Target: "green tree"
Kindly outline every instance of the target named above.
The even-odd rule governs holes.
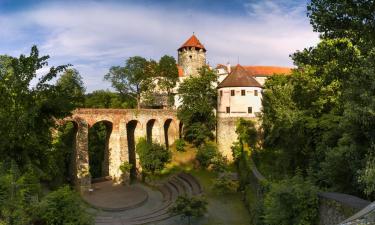
[[[216,109],[217,99],[217,92],[214,84],[218,81],[215,73],[207,67],[203,67],[199,72],[199,76],[187,78],[179,87],[178,94],[181,99],[182,103],[178,110],[178,117],[184,125],[184,138],[196,146],[200,146],[202,144],[208,139],[213,139],[214,137],[213,131],[215,130],[216,124],[216,117],[214,111]]]
[[[136,102],[134,98],[127,96],[121,95],[118,93],[113,92],[106,90],[97,90],[90,93],[85,96],[85,107],[88,108],[135,108],[136,106]]]
[[[59,93],[60,92],[67,96],[68,100],[69,103],[73,104],[74,107],[83,107],[85,98],[84,96],[85,92],[85,88],[83,83],[82,78],[78,71],[75,69],[67,69],[58,80],[56,84],[56,85],[59,89]]]
[[[68,67],[64,66],[51,67],[47,73],[42,75],[34,87],[30,82],[36,77],[36,70],[43,68],[47,65],[48,56],[44,56],[40,57],[37,47],[33,45],[29,56],[22,55],[18,58],[7,56],[0,56],[0,101],[2,105],[0,108],[0,150],[1,160],[7,161],[14,160],[19,166],[21,170],[30,163],[46,171],[48,168],[48,162],[47,151],[51,148],[52,136],[51,130],[55,125],[56,119],[63,118],[70,114],[73,108],[73,104],[68,104],[69,100],[63,93],[58,91],[60,89],[50,81]]]
[[[166,163],[168,163],[171,159],[171,153],[169,149],[162,145],[157,143],[151,143],[146,140],[146,138],[140,138],[136,146],[136,152],[138,153],[144,177],[147,173],[155,174],[154,173],[163,169]]]
[[[158,84],[161,89],[167,93],[168,105],[170,107],[174,105],[174,96],[172,92],[173,88],[175,87],[178,80],[178,70],[177,66],[176,61],[172,56],[164,55],[159,61],[157,69],[157,74],[159,78]]]
[[[55,225],[89,225],[93,224],[93,220],[91,216],[87,213],[84,205],[78,194],[71,190],[68,186],[64,186],[55,191],[50,193],[40,202],[38,206],[35,214],[38,219],[38,224]]]
[[[181,219],[187,218],[188,220],[188,224],[190,225],[191,223],[191,218],[193,217],[197,218],[203,216],[207,211],[207,202],[205,199],[197,197],[180,196],[179,195],[174,204],[169,210],[169,212],[173,215],[181,215]]]
[[[149,61],[139,56],[135,56],[127,59],[124,67],[118,66],[114,66],[110,68],[109,72],[105,75],[104,79],[111,82],[113,87],[120,93],[124,95],[129,96],[135,99],[137,103],[137,108],[140,109],[141,103],[141,98],[147,99],[149,92],[153,90],[156,67],[157,63],[151,60]]]

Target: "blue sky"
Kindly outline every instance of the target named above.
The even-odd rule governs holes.
[[[307,0],[178,0],[139,0],[135,1],[73,0],[60,1],[54,0],[0,0],[0,54],[6,54],[16,56],[22,53],[27,54],[33,44],[38,45],[41,53],[51,55],[50,65],[71,64],[80,71],[88,92],[99,89],[105,89],[111,87],[108,82],[103,81],[103,77],[112,65],[122,65],[128,57],[138,55],[148,58],[158,59],[166,54],[176,57],[177,53],[176,49],[194,32],[207,49],[207,59],[210,65],[214,66],[219,63],[227,63],[236,64],[239,59],[240,64],[249,65],[266,65],[293,66],[289,55],[297,50],[314,45],[318,42],[318,34],[313,32],[305,13]]]

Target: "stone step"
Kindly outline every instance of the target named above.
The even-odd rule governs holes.
[[[179,173],[178,176],[179,177],[185,181],[189,184],[192,190],[193,194],[194,195],[198,195],[202,193],[203,191],[203,190],[198,180],[196,180],[196,178],[191,175],[187,173]]]

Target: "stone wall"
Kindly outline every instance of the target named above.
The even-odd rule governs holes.
[[[119,169],[121,163],[129,161],[129,150],[127,134],[128,130],[126,125],[130,123],[136,124],[134,131],[135,142],[141,137],[146,137],[148,129],[151,134],[154,141],[164,144],[166,143],[166,138],[168,138],[168,144],[172,145],[179,135],[179,122],[176,115],[176,111],[172,110],[150,109],[143,109],[139,110],[131,109],[78,109],[73,112],[71,117],[65,119],[65,121],[73,121],[77,127],[75,156],[76,156],[74,168],[73,169],[76,175],[74,180],[76,184],[81,190],[85,190],[91,186],[91,179],[89,171],[88,136],[89,128],[99,122],[104,122],[112,128],[110,132],[108,132],[109,136],[105,153],[108,157],[108,161],[103,162],[107,167],[108,172],[114,181],[120,181],[121,177],[121,172]],[[136,165],[139,171],[141,170],[137,154],[136,157]]]
[[[354,196],[349,195],[340,193],[319,193],[319,225],[334,225],[338,224],[356,213],[365,207],[370,204],[370,202],[359,198]]]
[[[198,73],[198,69],[206,65],[206,54],[204,50],[202,49],[196,49],[193,47],[189,48],[184,48],[178,51],[178,65],[182,67],[183,69],[183,75],[186,76],[196,76]]]

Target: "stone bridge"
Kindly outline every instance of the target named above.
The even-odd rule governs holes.
[[[141,137],[146,137],[148,141],[158,142],[169,147],[179,137],[182,126],[176,115],[176,111],[172,110],[152,109],[91,109],[81,108],[75,110],[70,117],[63,120],[63,123],[73,122],[76,133],[73,146],[74,150],[72,167],[73,179],[78,188],[83,190],[91,186],[91,177],[89,171],[90,162],[88,148],[88,136],[89,128],[102,121],[106,126],[107,133],[106,146],[104,152],[103,172],[104,176],[110,176],[113,180],[118,181],[121,177],[121,172],[119,168],[122,162],[128,162],[134,165],[131,173],[131,177],[136,177],[140,168],[137,155],[135,149],[136,141]]]

